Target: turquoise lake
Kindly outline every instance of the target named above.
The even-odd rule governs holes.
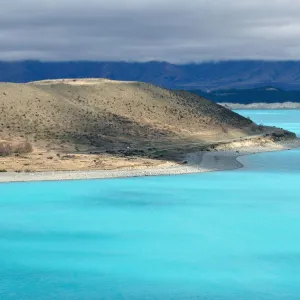
[[[0,300],[120,300],[124,299],[145,300],[180,300],[188,299],[211,300],[300,300],[300,294],[300,150],[296,150],[248,156],[240,159],[247,167],[239,170],[201,174],[123,179],[53,182],[13,183],[0,184]],[[300,133],[300,111],[239,111],[243,114],[260,123],[280,126]]]
[[[264,125],[281,127],[296,133],[300,136],[300,110],[236,110],[236,112],[250,118],[250,119],[259,124],[263,124]]]

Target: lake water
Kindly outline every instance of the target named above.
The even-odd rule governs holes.
[[[236,112],[250,118],[250,119],[259,124],[263,124],[264,125],[281,127],[296,133],[300,136],[300,110],[236,110]]]
[[[218,300],[284,300],[300,300],[300,239],[300,154],[299,150],[255,155],[242,158],[247,168],[235,171],[175,176],[104,180],[0,184],[0,300],[119,300],[124,299],[145,300],[177,300],[181,299]],[[242,111],[253,119],[265,124],[269,123],[300,131],[300,111]]]

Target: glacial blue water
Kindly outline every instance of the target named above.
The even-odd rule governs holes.
[[[297,133],[300,137],[300,110],[236,110],[236,112],[250,118],[250,119],[259,124],[271,126],[275,126],[283,128],[291,131]]]
[[[187,299],[212,300],[295,300],[300,298],[300,278],[299,274],[300,258],[300,150],[295,150],[243,157],[248,168],[232,171],[191,175],[102,180],[0,184],[0,300],[119,300],[124,299],[145,300],[183,300]],[[299,129],[300,114],[291,116],[284,110],[276,118],[273,111],[246,111],[252,119],[260,119],[262,123],[273,122]]]

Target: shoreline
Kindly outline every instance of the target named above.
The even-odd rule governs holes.
[[[299,110],[300,108],[300,103],[296,102],[284,102],[280,103],[276,102],[272,103],[267,103],[261,102],[245,104],[238,103],[224,102],[219,102],[218,104],[232,110]]]
[[[245,166],[237,159],[242,156],[268,152],[280,151],[294,149],[300,147],[300,139],[295,140],[282,142],[271,145],[259,147],[257,146],[215,151],[209,152],[202,152],[188,153],[186,159],[188,164],[184,165],[177,165],[166,167],[159,167],[139,169],[100,170],[80,171],[53,171],[29,173],[16,173],[14,172],[0,173],[0,183],[19,182],[50,181],[101,179],[124,178],[135,177],[156,176],[177,175],[199,173],[232,170],[238,169]]]

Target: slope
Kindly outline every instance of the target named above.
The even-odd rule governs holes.
[[[0,84],[0,104],[2,136],[23,136],[37,143],[60,145],[66,144],[82,146],[92,146],[105,148],[128,145],[167,143],[171,141],[209,141],[253,134],[257,129],[251,121],[205,99],[190,93],[182,91],[171,91],[144,83],[111,81],[103,79],[91,79],[87,80],[62,80],[35,82],[27,84]]]
[[[213,149],[218,142],[225,144],[234,140],[255,139],[261,144],[261,137],[271,136],[270,133],[276,132],[276,137],[294,137],[282,130],[256,125],[252,121],[197,95],[184,91],[170,91],[147,83],[114,81],[105,79],[70,79],[66,80],[51,80],[22,84],[4,83],[0,84],[0,156],[2,146],[6,157],[0,157],[0,171],[90,170],[146,167],[172,164],[185,161],[185,153]],[[23,154],[30,151],[33,146],[33,153]],[[10,147],[15,150],[10,152]]]

